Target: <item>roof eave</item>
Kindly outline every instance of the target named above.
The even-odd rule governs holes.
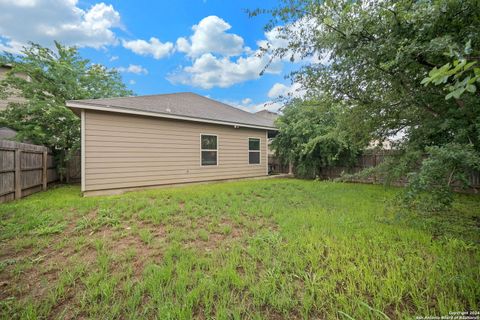
[[[93,110],[137,115],[149,116],[153,117],[171,119],[189,121],[222,125],[242,127],[249,128],[266,130],[273,131],[278,131],[278,129],[274,127],[257,125],[232,122],[199,118],[178,115],[153,112],[136,110],[131,109],[127,108],[115,107],[110,107],[102,106],[86,103],[75,101],[67,101],[66,106],[72,109],[76,114],[75,110],[83,109],[88,110]]]

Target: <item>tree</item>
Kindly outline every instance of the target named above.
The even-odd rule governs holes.
[[[408,205],[423,208],[430,210],[441,210],[453,202],[452,188],[467,186],[469,182],[468,178],[471,169],[480,170],[480,154],[473,149],[473,146],[453,143],[442,146],[433,146],[425,148],[428,156],[422,161],[421,171],[411,173],[409,179],[409,184],[406,189],[406,195],[405,200]]]
[[[468,41],[462,53],[452,48],[446,55],[454,59],[452,63],[449,62],[439,68],[435,67],[429,72],[428,76],[421,81],[426,86],[432,83],[435,85],[444,85],[445,89],[449,92],[445,97],[447,100],[452,98],[459,99],[465,92],[474,93],[477,91],[477,87],[480,82],[480,69],[477,65],[477,61],[468,61],[469,57],[468,56],[471,52],[471,41]]]
[[[302,0],[285,0],[277,9],[253,11],[253,15],[265,12],[272,15],[272,20],[267,27],[271,28],[281,24],[280,37],[288,42],[287,47],[275,49],[274,54],[279,58],[287,55],[305,58],[311,56],[329,56],[329,63],[310,63],[293,73],[291,77],[308,91],[321,91],[349,108],[339,125],[346,135],[366,145],[371,140],[382,140],[394,136],[402,137],[401,150],[403,154],[389,172],[407,174],[422,171],[422,166],[418,167],[430,147],[447,148],[453,144],[467,146],[475,153],[480,152],[480,124],[479,91],[474,91],[469,80],[452,76],[454,86],[457,79],[470,94],[459,95],[458,87],[453,88],[451,98],[446,100],[444,88],[440,86],[425,86],[420,84],[433,68],[440,69],[452,60],[445,52],[464,47],[466,42],[471,44],[465,62],[453,63],[452,68],[460,67],[454,72],[477,73],[470,62],[480,60],[480,4],[478,0],[454,1],[450,0],[422,1],[400,0],[365,1],[335,0],[316,1]],[[470,166],[461,166],[466,171],[474,169]]]
[[[0,95],[19,95],[24,98],[26,102],[16,103],[10,103],[6,110],[0,113],[0,125],[8,126],[18,131],[17,138],[50,147],[55,154],[61,174],[65,168],[65,161],[78,149],[80,140],[80,127],[79,118],[70,110],[65,105],[66,100],[125,96],[134,94],[122,83],[119,73],[97,64],[92,64],[86,59],[81,58],[76,47],[66,47],[55,41],[56,51],[34,44],[24,48],[21,55],[17,57],[7,54],[0,55],[0,62],[12,64],[12,68],[7,74],[6,78],[0,82]]]
[[[282,116],[276,122],[279,132],[272,145],[278,156],[285,161],[290,161],[295,165],[298,175],[306,177],[314,177],[319,174],[321,168],[352,163],[356,158],[359,151],[341,136],[341,132],[337,131],[337,120],[340,114],[341,109],[337,106],[332,105],[332,101],[325,99],[318,99],[308,101],[294,100],[284,108]]]

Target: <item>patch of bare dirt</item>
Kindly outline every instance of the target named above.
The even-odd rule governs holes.
[[[78,230],[77,225],[80,219],[87,219],[94,222],[97,217],[97,210],[93,210],[87,214],[80,217],[76,216],[66,222],[66,226],[62,232],[48,237],[49,241],[45,247],[34,245],[23,247],[19,250],[14,240],[1,242],[0,263],[2,263],[0,274],[0,301],[6,301],[13,298],[18,302],[28,298],[40,302],[46,299],[51,291],[58,285],[59,278],[63,271],[75,268],[76,264],[80,263],[84,264],[87,270],[95,271],[98,254],[95,242],[101,239],[113,259],[111,270],[112,274],[125,271],[125,267],[133,267],[133,278],[140,278],[143,272],[144,266],[147,261],[161,262],[163,257],[162,246],[146,244],[133,229],[105,226],[98,229],[94,227]],[[73,319],[77,317],[73,312],[78,294],[84,289],[78,279],[74,279],[75,285],[67,287],[64,295],[55,305],[50,315]],[[165,239],[165,227],[142,221],[133,221],[139,229],[148,229],[152,235],[153,241],[157,244]],[[132,255],[126,263],[121,256],[132,248]]]
[[[182,211],[185,207],[185,201],[181,201],[177,204],[179,204],[179,207]]]
[[[225,217],[221,218],[219,222],[215,222],[211,217],[208,216],[202,217],[195,220],[196,229],[203,229],[210,230],[213,223],[214,225],[214,231],[208,231],[208,240],[198,236],[194,239],[186,242],[187,247],[192,247],[205,250],[207,252],[215,250],[221,247],[229,247],[232,243],[242,241],[247,237],[253,235],[258,230],[267,228],[273,231],[277,230],[278,226],[271,221],[264,218],[258,218],[248,217],[249,221],[253,224],[247,227],[247,226]]]
[[[50,245],[39,252],[34,254],[31,249],[28,253],[25,250],[21,252],[22,256],[13,255],[10,259],[14,262],[0,273],[0,282],[2,285],[0,289],[0,301],[9,297],[14,297],[18,299],[30,298],[39,301],[45,298],[48,294],[57,284],[60,274],[66,269],[72,266],[72,259],[79,260],[86,264],[87,268],[96,260],[96,250],[92,247],[86,246],[77,252],[75,247],[68,244],[57,249],[58,243],[64,239],[63,233],[60,239],[55,239]],[[22,269],[19,273],[16,270],[20,265]]]
[[[165,239],[166,232],[165,227],[161,225],[157,225],[147,221],[137,221],[136,224],[138,229],[145,229],[149,231],[152,237],[150,244],[145,243],[131,226],[125,226],[125,233],[118,235],[119,234],[114,235],[111,229],[105,227],[96,234],[100,235],[103,239],[107,239],[108,251],[118,257],[126,254],[130,251],[132,255],[130,263],[133,267],[134,275],[135,279],[141,277],[146,261],[152,261],[159,263],[163,258],[163,253],[160,245]],[[121,266],[113,266],[114,269]]]

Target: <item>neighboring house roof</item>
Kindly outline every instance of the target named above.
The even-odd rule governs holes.
[[[274,121],[280,116],[278,113],[267,110],[262,110],[255,113],[255,114],[263,117],[267,119],[271,119],[269,120]]]
[[[14,130],[7,127],[0,127],[0,140],[9,140],[13,139],[16,135],[17,132]]]
[[[228,125],[234,125],[271,130],[277,130],[274,126],[273,120],[250,113],[231,106],[193,93],[186,92],[180,93],[114,98],[82,100],[75,100],[67,101],[67,106],[75,109],[89,109],[114,112],[135,114],[201,122],[214,123]]]

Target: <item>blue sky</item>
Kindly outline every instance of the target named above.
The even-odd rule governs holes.
[[[275,30],[266,34],[264,27],[268,20],[268,16],[249,18],[244,9],[269,8],[277,6],[276,1],[255,1],[251,0],[235,1],[206,0],[144,1],[112,1],[108,2],[67,0],[18,0],[13,1],[0,1],[0,49],[16,52],[28,41],[33,41],[49,47],[54,39],[66,44],[79,46],[81,55],[92,61],[120,71],[127,86],[139,95],[191,91],[252,111],[262,109],[266,103],[267,108],[276,109],[280,105],[270,102],[280,95],[291,93],[295,88],[284,76],[299,66],[277,58],[262,77],[258,74],[264,67],[271,56],[258,57],[258,47],[269,45],[277,47],[285,43]],[[22,23],[18,24],[18,19],[22,19]]]

